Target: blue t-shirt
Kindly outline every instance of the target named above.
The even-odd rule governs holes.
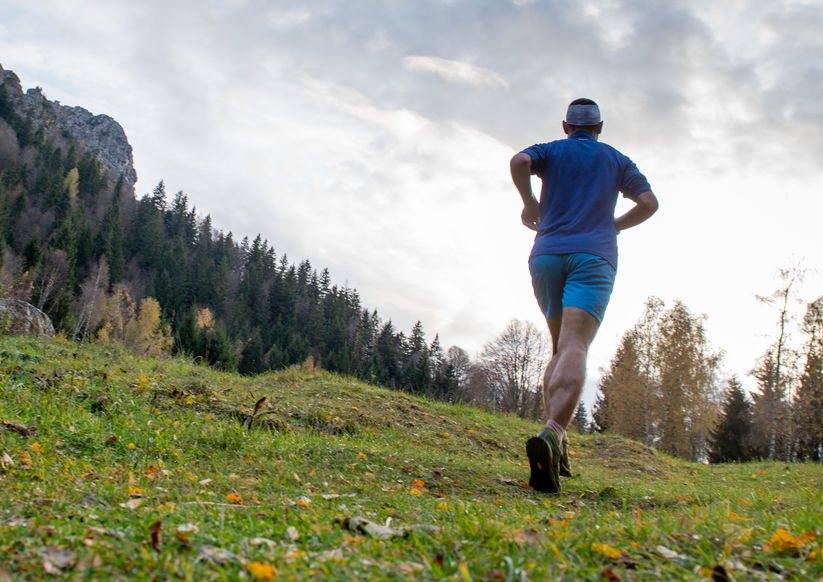
[[[589,253],[602,257],[617,268],[617,245],[614,215],[618,192],[631,199],[651,189],[647,180],[630,159],[609,145],[599,142],[586,130],[573,133],[569,138],[532,146],[522,151],[531,157],[531,172],[542,178],[543,184],[539,203],[540,219],[537,235],[530,256],[549,254]]]

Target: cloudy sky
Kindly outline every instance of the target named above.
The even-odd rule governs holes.
[[[777,270],[794,264],[809,269],[798,297],[807,301],[823,293],[823,201],[823,0],[670,0],[542,0],[305,0],[174,0],[133,2],[110,0],[0,0],[0,65],[17,73],[25,88],[42,86],[47,97],[114,117],[123,126],[134,148],[138,195],[146,194],[163,178],[170,192],[184,190],[200,212],[212,214],[215,225],[240,236],[261,233],[282,254],[330,269],[334,282],[359,289],[365,303],[406,331],[419,318],[431,339],[438,332],[444,345],[458,344],[474,355],[514,317],[544,326],[532,296],[526,262],[533,235],[519,224],[520,202],[508,175],[508,158],[527,145],[562,138],[560,123],[569,100],[583,95],[599,101],[605,121],[603,140],[629,155],[649,178],[662,208],[649,223],[621,235],[618,281],[606,319],[592,349],[586,400],[591,401],[600,368],[607,365],[623,332],[639,318],[645,298],[682,299],[693,312],[705,314],[710,342],[726,352],[725,372],[745,375],[775,336],[775,313],[754,299],[778,287]]]

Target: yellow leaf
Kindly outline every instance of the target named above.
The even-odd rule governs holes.
[[[416,496],[423,496],[424,494],[421,490],[414,487],[412,487],[409,491],[411,495]]]
[[[297,550],[288,553],[285,555],[285,559],[288,560],[293,560],[306,557],[307,555],[305,551],[301,551]]]
[[[362,452],[358,452],[358,457],[363,460],[367,459],[367,455],[366,454]]]
[[[261,562],[249,562],[246,567],[249,572],[255,579],[262,580],[273,580],[277,574],[273,565]]]
[[[134,443],[130,443],[128,444],[127,444],[126,448],[130,450],[134,450],[136,447]]]
[[[594,551],[599,553],[611,559],[618,559],[622,554],[622,552],[611,546],[607,544],[592,543],[591,547]]]
[[[459,572],[464,582],[471,582],[472,579],[468,569],[468,567],[465,563],[461,562],[458,567]]]
[[[804,537],[796,536],[792,535],[789,531],[781,527],[773,535],[770,540],[769,545],[771,549],[778,552],[789,551],[795,551],[805,546],[808,540]]]
[[[19,452],[19,462],[24,465],[31,467],[33,464],[30,453],[24,449]]]
[[[424,488],[425,485],[423,481],[419,479],[418,479],[413,482],[412,486],[418,488]]]
[[[137,487],[129,487],[128,489],[128,493],[130,497],[139,497],[143,495],[143,492],[141,488]]]
[[[438,509],[447,510],[448,508],[448,504],[445,502],[439,502],[437,506]]]
[[[139,381],[144,384],[149,382],[150,380],[146,376],[142,375],[139,377]]]
[[[228,494],[225,499],[229,502],[232,503],[242,503],[243,500],[241,496],[235,492],[231,492],[233,493]]]
[[[33,442],[30,446],[31,450],[32,450],[37,453],[43,453],[43,449],[41,445],[37,442]]]

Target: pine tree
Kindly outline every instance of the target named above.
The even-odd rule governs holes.
[[[797,423],[797,453],[799,458],[823,462],[823,296],[808,305],[803,321],[803,331],[807,338],[805,363],[796,400],[794,404]]]
[[[589,424],[588,417],[584,402],[581,400],[578,404],[571,422],[571,426],[575,428],[578,433],[583,434],[587,433]]]
[[[732,376],[729,380],[724,402],[722,406],[720,420],[716,428],[712,431],[709,458],[712,463],[733,462],[745,462],[752,458],[750,443],[752,424],[752,405],[737,378]]]

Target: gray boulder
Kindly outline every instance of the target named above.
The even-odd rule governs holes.
[[[15,299],[0,299],[0,329],[5,333],[11,335],[30,335],[41,337],[54,335],[55,331],[50,319],[43,311],[24,301]]]

